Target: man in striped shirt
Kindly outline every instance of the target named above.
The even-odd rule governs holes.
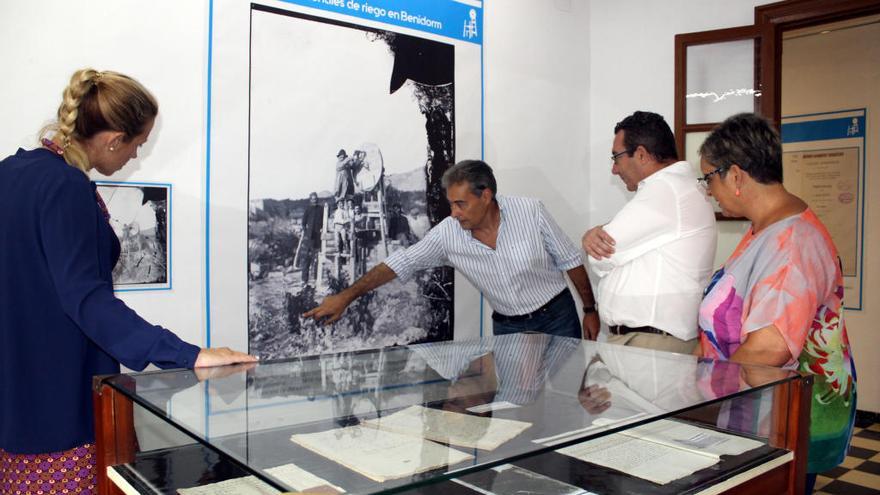
[[[493,308],[493,330],[496,335],[531,330],[557,335],[595,339],[600,327],[592,292],[579,251],[560,229],[539,200],[528,198],[499,196],[492,169],[483,161],[465,160],[447,170],[442,180],[452,214],[430,230],[422,240],[405,250],[395,252],[339,294],[326,297],[319,306],[305,313],[305,317],[336,321],[355,298],[396,278],[407,280],[420,270],[444,265],[454,267],[482,292]],[[563,272],[568,274],[578,292],[584,308],[583,320],[579,321],[574,299],[567,287]]]

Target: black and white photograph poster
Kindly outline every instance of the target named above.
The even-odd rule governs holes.
[[[120,242],[121,251],[119,259],[112,272],[115,291],[152,290],[171,289],[169,238],[171,184],[122,183],[98,182],[97,190],[107,207],[110,217],[110,223]]]
[[[208,336],[236,334],[246,324],[248,352],[270,359],[453,339],[459,293],[451,267],[429,268],[407,281],[395,280],[352,303],[339,321],[323,326],[300,316],[329,295],[338,293],[391,254],[410,247],[450,213],[440,179],[447,168],[463,158],[482,158],[482,2],[471,0],[340,2],[301,0],[244,3],[220,0],[214,2],[212,49],[207,269],[208,285]],[[221,345],[239,345],[227,338]]]
[[[407,282],[395,281],[357,299],[339,321],[325,326],[300,316],[328,295],[338,293],[394,252],[418,242],[431,227],[450,214],[440,180],[445,170],[456,161],[456,46],[444,41],[256,4],[251,11],[248,209],[248,319],[249,351],[265,359],[451,339],[453,335],[454,273],[448,266],[425,270]]]

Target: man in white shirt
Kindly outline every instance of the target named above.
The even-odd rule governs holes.
[[[444,265],[456,268],[485,295],[493,309],[493,331],[496,335],[528,331],[536,331],[563,336],[596,339],[599,328],[592,291],[578,250],[537,199],[496,195],[497,187],[491,168],[483,161],[465,160],[448,169],[442,179],[452,214],[432,228],[420,241],[406,249],[395,252],[339,294],[327,296],[319,306],[305,313],[304,317],[337,321],[350,303],[365,293],[397,278],[408,280],[419,270]],[[567,287],[563,273],[567,274],[576,288],[584,308],[583,320],[579,321],[574,299]]]
[[[584,234],[582,241],[591,268],[599,278],[597,300],[601,320],[609,326],[608,342],[690,354],[697,343],[697,310],[711,273],[717,239],[714,212],[709,199],[698,184],[694,170],[687,162],[678,160],[673,133],[661,115],[638,111],[617,124],[612,149],[612,173],[619,176],[634,196],[607,224],[594,227]]]

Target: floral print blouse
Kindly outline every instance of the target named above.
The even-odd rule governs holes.
[[[854,420],[856,396],[854,366],[843,317],[843,278],[837,251],[827,231],[811,209],[776,222],[757,234],[750,228],[723,267],[715,274],[706,290],[699,312],[700,344],[704,357],[727,361],[746,339],[749,333],[772,325],[778,329],[793,357],[784,367],[815,374],[812,401],[808,472],[822,472],[842,462],[847,450]]]

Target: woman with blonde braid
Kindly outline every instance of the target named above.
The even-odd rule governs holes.
[[[159,108],[153,96],[138,82],[122,74],[84,69],[75,73],[64,93],[55,124],[44,130],[42,147],[28,151],[22,150],[0,162],[0,336],[0,493],[94,493],[94,433],[90,384],[92,375],[119,373],[119,363],[138,371],[151,363],[163,368],[208,366],[255,361],[253,357],[227,349],[203,349],[187,343],[168,330],[145,321],[113,295],[111,273],[120,253],[120,244],[108,222],[109,214],[87,173],[93,169],[110,176],[137,155],[137,150],[148,138]]]

